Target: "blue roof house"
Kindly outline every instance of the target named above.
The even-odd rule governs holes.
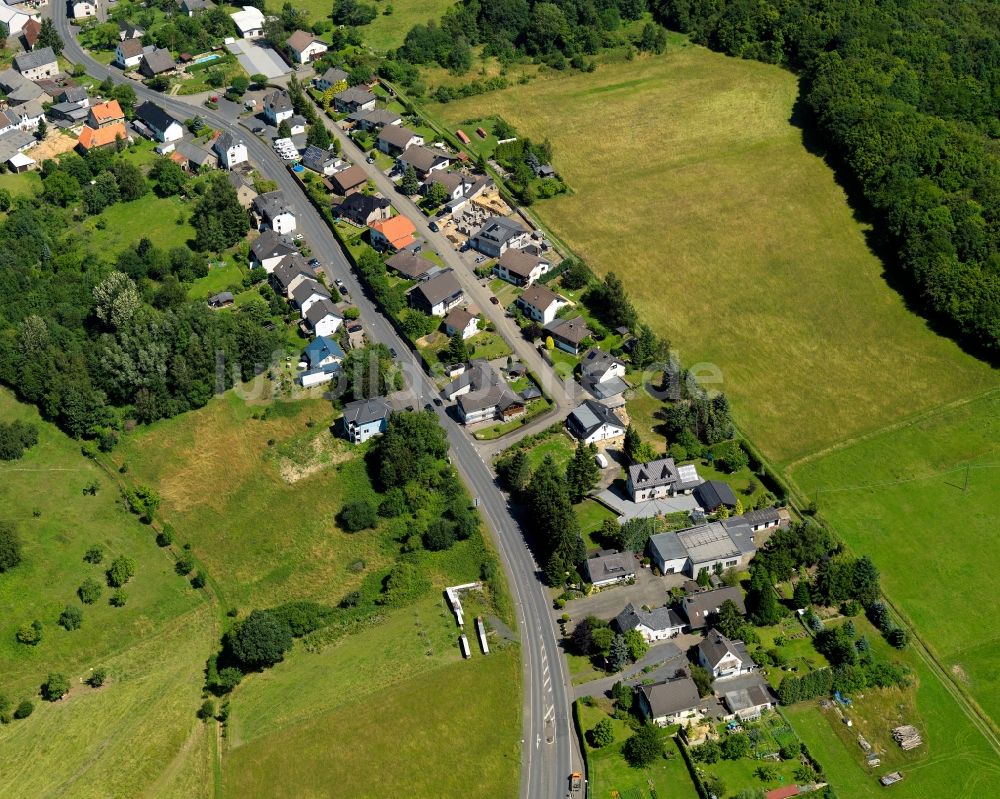
[[[310,387],[331,381],[340,370],[340,365],[345,356],[341,347],[333,338],[321,336],[316,338],[307,345],[304,351],[304,358],[309,368],[299,378],[303,387]]]

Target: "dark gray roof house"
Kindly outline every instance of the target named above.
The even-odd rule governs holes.
[[[713,628],[708,631],[705,638],[697,644],[700,659],[707,668],[713,669],[727,657],[735,658],[741,663],[741,670],[752,670],[756,665],[749,654],[744,642],[729,639],[718,630]]]
[[[139,68],[140,72],[148,77],[152,77],[167,72],[176,68],[176,64],[169,50],[153,47],[145,49]]]
[[[451,159],[447,154],[436,148],[431,148],[421,145],[411,145],[399,156],[399,160],[407,165],[412,166],[418,175],[425,176],[431,171],[449,163]]]
[[[581,315],[571,318],[556,318],[544,326],[544,330],[553,337],[554,343],[563,345],[560,349],[566,349],[576,353],[583,341],[591,337],[594,333],[586,326],[586,321]],[[507,250],[505,255],[513,251]]]
[[[20,73],[28,72],[48,65],[57,63],[57,57],[51,47],[45,47],[18,54],[13,60],[13,66]]]
[[[402,151],[406,149],[417,135],[411,130],[401,125],[390,125],[383,126],[378,138],[380,143],[383,142],[398,151]]]
[[[394,410],[384,397],[376,397],[370,399],[358,400],[345,405],[343,411],[343,419],[348,423],[356,425],[365,425],[388,418]]]
[[[309,279],[313,281],[316,277],[316,271],[309,266],[303,257],[297,253],[288,255],[278,263],[271,275],[272,284],[279,293],[286,296],[297,280]]]
[[[386,261],[386,266],[404,277],[411,279],[418,279],[434,268],[435,264],[427,259],[408,250],[401,250]]]
[[[338,93],[334,96],[334,101],[336,108],[342,111],[356,111],[365,106],[369,106],[375,103],[376,97],[368,89],[363,86],[352,86]]]
[[[725,587],[709,591],[701,591],[685,596],[681,603],[681,607],[687,617],[690,628],[696,630],[707,627],[710,616],[718,613],[723,603],[728,600],[733,602],[741,614],[745,614],[746,610],[741,590],[737,587]]]
[[[340,161],[339,157],[330,151],[318,147],[314,145],[308,145],[302,155],[301,161],[302,165],[311,170],[318,173],[323,174]]]
[[[409,294],[412,304],[430,313],[434,313],[435,308],[445,305],[444,312],[436,314],[443,316],[463,295],[463,290],[452,270],[448,269],[440,272],[430,279],[423,282],[414,287]]]
[[[347,196],[344,201],[334,208],[335,213],[341,217],[348,219],[360,226],[366,226],[373,218],[388,218],[391,204],[388,199],[356,192]],[[408,253],[402,251],[392,258],[395,258]],[[428,266],[434,265],[428,262]]]
[[[322,284],[315,280],[305,280],[296,287],[292,292],[292,299],[296,306],[300,308],[312,295],[316,295],[330,299],[331,297],[330,292]]]
[[[625,425],[615,411],[602,404],[592,400],[586,400],[567,417],[567,425],[571,433],[578,438],[585,440],[589,438],[605,424],[624,433]]]
[[[622,635],[629,630],[644,627],[656,633],[678,630],[687,624],[673,608],[665,606],[647,610],[638,607],[630,602],[614,620],[614,625]]]
[[[695,487],[693,494],[697,502],[705,511],[712,512],[723,506],[734,509],[738,500],[729,484],[718,480],[709,480]]]
[[[683,676],[650,685],[639,685],[641,709],[652,719],[664,719],[669,720],[687,713],[693,713],[700,705],[701,701],[696,685],[686,672]]]
[[[209,306],[215,308],[220,308],[233,305],[235,301],[234,295],[228,291],[224,291],[211,296],[207,301]]]
[[[267,220],[271,220],[285,213],[292,213],[291,209],[286,202],[282,190],[276,190],[260,194],[254,198],[252,208],[258,215]]]
[[[280,257],[297,253],[297,249],[288,238],[271,230],[265,230],[258,238],[253,241],[250,248],[255,260],[260,261],[266,258]]]
[[[584,564],[585,576],[590,583],[597,587],[625,581],[636,576],[636,563],[635,556],[630,552],[620,552],[613,550],[600,550],[595,556],[587,559]]]

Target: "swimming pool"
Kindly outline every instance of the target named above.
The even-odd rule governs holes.
[[[292,167],[292,171],[298,173],[304,172],[304,168],[301,164],[296,164]]]
[[[219,59],[221,56],[217,54],[213,54],[197,59],[192,64],[200,64],[210,62]]]

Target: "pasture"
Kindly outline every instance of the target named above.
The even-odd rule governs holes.
[[[211,764],[203,725],[195,719],[205,658],[214,637],[215,618],[206,596],[174,573],[171,556],[156,546],[152,532],[123,507],[116,484],[93,462],[81,456],[79,444],[39,418],[34,408],[20,404],[5,390],[0,392],[0,418],[29,420],[39,425],[39,443],[19,460],[0,464],[0,507],[4,518],[17,522],[24,548],[24,562],[0,579],[0,691],[16,703],[29,697],[37,703],[30,718],[0,727],[0,744],[8,766],[0,776],[0,796],[105,797],[111,784],[122,796],[210,796]],[[136,559],[136,573],[126,586],[127,602],[123,608],[110,607],[108,587],[96,603],[83,606],[75,591],[88,576],[102,583],[109,561],[120,554]],[[56,703],[41,702],[36,693],[49,671],[66,674],[72,685],[69,696]],[[43,623],[43,639],[36,647],[17,643],[14,630],[35,618]],[[56,621],[67,604],[84,610],[81,629],[67,632]],[[96,667],[106,668],[109,678],[101,689],[93,689],[80,683]],[[84,552],[94,544],[102,546],[106,556],[100,566],[83,561]]]
[[[454,0],[378,0],[374,4],[378,13],[372,22],[358,29],[365,44],[377,51],[383,52],[398,47],[402,44],[407,33],[415,24],[422,24],[431,20],[438,21],[444,12],[454,4]],[[330,19],[331,3],[324,0],[301,0],[295,4],[313,22]],[[281,4],[272,4],[271,8],[276,11]]]
[[[643,317],[671,341],[684,365],[714,364],[723,380],[708,387],[727,391],[742,429],[775,461],[785,462],[914,413],[997,385],[992,370],[931,330],[884,281],[883,266],[866,245],[867,229],[855,217],[829,166],[804,146],[802,130],[790,123],[798,87],[794,76],[776,67],[722,56],[673,36],[667,54],[626,61],[607,55],[593,74],[544,72],[525,85],[428,108],[452,129],[467,120],[499,113],[523,135],[552,141],[555,167],[574,193],[536,204],[536,214],[601,274],[613,270],[622,277]]]
[[[996,722],[1000,722],[1000,682],[994,664],[1000,650],[998,633],[982,621],[1000,612],[1000,602],[988,573],[989,564],[1000,555],[1000,546],[995,535],[997,506],[1000,502],[1000,394],[995,394],[929,415],[913,423],[848,445],[792,467],[790,476],[805,493],[818,499],[819,511],[856,553],[868,553],[882,572],[883,586],[945,665],[961,679]]]

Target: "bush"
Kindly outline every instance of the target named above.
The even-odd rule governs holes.
[[[614,742],[614,730],[610,719],[604,718],[599,721],[589,732],[590,744],[596,748],[602,748],[607,746]]]
[[[0,573],[10,570],[21,562],[21,543],[14,523],[0,520]]]
[[[124,586],[134,575],[136,565],[133,559],[123,556],[119,556],[112,563],[107,572],[107,577],[109,585],[116,588]]]
[[[77,593],[79,597],[84,604],[92,604],[100,598],[103,592],[103,587],[98,581],[92,578],[87,578],[80,586]]]
[[[87,685],[93,688],[100,688],[105,682],[107,677],[107,673],[105,669],[100,667],[93,670],[90,676],[86,680]]]
[[[165,525],[163,530],[158,532],[156,536],[156,544],[161,547],[166,547],[172,544],[174,540],[173,528]]]
[[[175,564],[175,571],[180,575],[187,575],[194,569],[194,557],[189,551],[185,551],[179,558]]]
[[[427,530],[424,534],[423,539],[424,546],[431,551],[441,551],[449,549],[454,543],[456,538],[455,533],[455,525],[447,520],[443,519],[437,519],[429,525]]]
[[[38,441],[38,429],[36,425],[18,420],[8,423],[0,421],[0,460],[12,461],[20,459],[23,455],[24,451],[36,445]]]
[[[270,611],[254,610],[240,626],[230,636],[230,647],[233,654],[241,663],[252,668],[267,667],[282,660],[284,654],[292,645],[292,635],[289,627]]]
[[[231,692],[242,681],[243,675],[242,671],[235,667],[226,667],[219,672],[211,687],[213,691],[219,694],[226,694]]]
[[[207,576],[205,572],[200,569],[191,579],[190,583],[193,588],[200,589],[206,585],[207,580]]]
[[[28,717],[33,713],[34,705],[30,700],[25,700],[19,703],[13,714],[14,719],[24,719]]]
[[[63,675],[58,673],[50,673],[41,688],[42,697],[47,701],[53,702],[59,700],[69,692],[70,688],[69,680]]]
[[[27,645],[34,646],[41,642],[42,638],[43,626],[40,621],[36,620],[32,622],[23,624],[16,632],[16,638],[19,642]]]
[[[102,563],[104,556],[104,552],[102,547],[98,545],[94,545],[89,547],[84,556],[84,561],[93,564],[98,564]]]
[[[798,758],[801,752],[801,744],[797,741],[792,741],[781,745],[779,752],[782,760],[792,760]]]
[[[79,629],[81,627],[83,615],[81,610],[77,607],[73,606],[67,606],[62,612],[59,618],[58,623],[67,631]]]
[[[206,721],[214,717],[216,712],[215,702],[207,698],[203,702],[197,713],[198,718],[204,721]]]
[[[660,728],[655,725],[647,723],[638,729],[636,733],[629,738],[623,747],[622,752],[629,764],[636,768],[644,768],[650,765],[663,754],[663,746]]]
[[[337,516],[337,521],[340,527],[348,532],[355,532],[369,528],[374,528],[377,524],[378,515],[376,509],[368,502],[363,499],[346,504]]]
[[[125,590],[121,588],[119,588],[113,591],[109,600],[110,604],[115,607],[124,607],[127,601],[127,594]]]

